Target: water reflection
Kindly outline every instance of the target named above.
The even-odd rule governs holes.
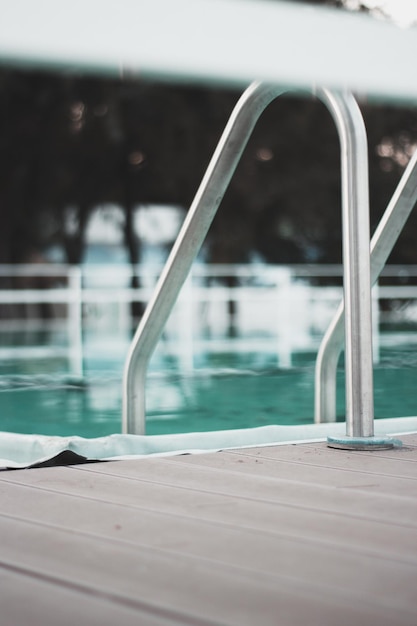
[[[292,424],[311,423],[313,419],[314,371],[314,353],[297,354],[292,368],[278,368],[262,354],[227,354],[206,356],[205,367],[187,373],[179,371],[171,358],[165,364],[165,369],[150,371],[147,383],[147,433],[154,434],[254,427],[270,424]],[[0,376],[0,430],[51,435],[76,435],[88,437],[97,437],[121,432],[121,363],[111,371],[100,368],[90,370],[82,384],[67,379],[66,374],[46,373],[35,376],[21,373]],[[375,412],[377,417],[392,417],[416,414],[415,389],[415,376],[417,361],[415,347],[383,348],[381,365],[375,368]],[[344,412],[344,375],[340,368],[337,384],[337,413],[342,420]],[[254,362],[264,366],[252,368]]]
[[[319,343],[341,296],[340,275],[333,283],[322,286],[298,277],[287,268],[278,268],[253,275],[246,268],[231,287],[218,278],[196,274],[187,281],[150,363],[146,399],[149,434],[248,427],[279,423],[284,424],[313,422],[314,363]],[[74,358],[74,346],[71,342],[73,321],[59,329],[56,320],[37,329],[0,328],[2,360],[0,366],[0,430],[64,435],[101,436],[121,431],[122,371],[132,333],[128,312],[129,298],[125,288],[108,292],[100,285],[86,289],[82,318],[76,320],[83,339]],[[376,344],[381,353],[381,365],[375,367],[375,413],[379,417],[417,414],[414,398],[417,335],[413,300],[407,290],[408,304],[400,309],[377,310],[377,321],[389,326],[390,332],[379,335]],[[344,414],[344,378],[342,369],[338,372],[337,411],[341,419]],[[233,301],[233,334],[230,330],[230,301]],[[71,365],[82,361],[82,376]],[[384,298],[391,297],[387,286],[380,290]]]

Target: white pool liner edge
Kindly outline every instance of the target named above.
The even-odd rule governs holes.
[[[345,423],[327,423],[291,426],[273,425],[255,428],[178,434],[141,436],[116,434],[98,438],[66,437],[37,435],[0,432],[0,469],[14,469],[25,468],[46,463],[66,452],[71,452],[75,461],[78,455],[80,463],[86,460],[108,461],[211,452],[229,449],[237,449],[264,446],[289,445],[325,441],[328,436],[336,437],[345,435]],[[417,432],[417,417],[403,417],[399,418],[380,419],[375,422],[375,436],[399,436]]]

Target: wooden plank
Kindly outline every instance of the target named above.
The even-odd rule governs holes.
[[[3,513],[29,519],[34,515],[33,503],[38,502],[45,520],[50,515],[55,524],[63,524],[59,517],[65,510],[65,518],[71,521],[81,505],[86,517],[85,523],[92,519],[90,531],[95,528],[95,516],[90,515],[90,505],[87,499],[104,503],[109,507],[123,505],[123,519],[155,519],[147,512],[176,518],[180,517],[233,527],[238,526],[252,532],[262,532],[294,540],[310,541],[331,546],[343,545],[344,549],[371,554],[384,554],[389,558],[397,558],[415,563],[415,552],[409,546],[417,546],[417,526],[411,527],[396,518],[396,524],[392,525],[383,520],[366,519],[354,511],[347,515],[328,511],[310,510],[301,502],[294,506],[230,495],[225,495],[142,481],[132,480],[99,473],[84,472],[68,468],[55,468],[52,472],[46,469],[11,473],[12,476],[32,477],[36,474],[42,480],[26,484],[0,481],[0,495]],[[120,523],[115,515],[116,537],[120,534]],[[60,497],[50,498],[51,493]],[[121,464],[111,464],[117,468]],[[413,510],[417,514],[417,504]]]
[[[352,472],[365,472],[369,474],[376,474],[400,478],[412,478],[417,480],[417,453],[415,449],[405,447],[393,451],[367,452],[355,452],[343,450],[333,450],[320,444],[305,444],[292,446],[271,446],[255,448],[246,448],[229,451],[233,454],[256,457],[274,460],[278,462],[282,461],[322,467],[348,470]]]
[[[102,495],[113,501],[124,500],[140,502],[144,481],[149,484],[148,494],[160,484],[166,487],[166,497],[170,498],[170,488],[235,497],[297,507],[301,509],[338,514],[417,528],[417,498],[387,496],[383,491],[375,492],[370,486],[365,490],[346,484],[345,488],[337,488],[328,484],[316,485],[311,479],[310,471],[306,472],[303,482],[284,479],[278,475],[270,476],[258,470],[264,465],[254,463],[249,466],[247,473],[241,470],[242,464],[235,463],[232,470],[222,469],[202,464],[215,463],[223,453],[215,454],[178,457],[171,459],[153,459],[125,461],[78,466],[74,471],[59,467],[45,475],[48,469],[29,470],[7,473],[7,479],[14,482],[45,486],[46,475],[48,488],[81,494],[80,490],[92,496],[98,485],[93,475],[101,473],[113,476],[114,480],[102,485]],[[124,477],[129,482],[122,495],[118,492],[121,487],[117,477]],[[71,471],[82,473],[78,477],[71,476]],[[372,485],[375,481],[371,478],[367,484]],[[195,464],[198,457],[200,465]]]
[[[81,532],[86,532],[117,541],[121,540],[175,552],[179,549],[189,555],[211,559],[216,555],[222,562],[245,568],[266,569],[273,574],[276,565],[274,552],[279,546],[280,560],[288,575],[297,576],[307,554],[312,562],[326,555],[329,561],[344,561],[347,546],[343,535],[339,530],[338,541],[319,540],[310,534],[308,526],[303,518],[298,533],[282,532],[279,523],[274,530],[264,530],[259,524],[256,528],[248,527],[244,519],[234,518],[234,523],[224,523],[219,515],[216,521],[193,517],[173,515],[132,507],[126,508],[105,502],[66,496],[58,493],[53,495],[26,487],[9,486],[9,494],[2,493],[4,505],[1,514],[18,519],[52,525]],[[387,552],[382,540],[387,536],[383,532],[379,543],[374,540],[370,549],[367,535],[357,545],[350,541],[348,555],[353,558],[361,557],[392,560],[417,567],[417,554],[404,542],[402,531],[391,533],[391,540],[403,545],[402,554]],[[301,545],[303,553],[302,561],[297,563],[297,554]],[[310,579],[311,572],[307,572],[306,581]],[[333,578],[325,584],[333,584]],[[201,536],[206,538],[201,543]],[[14,499],[11,493],[14,488]]]
[[[80,585],[87,596],[108,598],[126,608],[137,608],[159,619],[172,618],[172,623],[219,624],[339,624],[405,624],[415,626],[417,614],[416,502],[404,486],[399,497],[391,492],[397,479],[401,485],[415,485],[412,474],[405,479],[340,468],[326,472],[337,476],[332,485],[316,483],[318,475],[324,481],[324,468],[313,463],[260,457],[235,452],[77,466],[0,473],[0,496],[2,500],[0,562],[35,576],[51,577],[60,589]],[[374,491],[366,486],[366,477],[388,484],[390,492]],[[346,483],[347,477],[359,479],[358,488]],[[285,468],[283,478],[276,468]],[[272,477],[267,473],[275,466]]]
[[[124,605],[110,595],[106,597],[102,594],[95,594],[83,589],[78,585],[70,586],[66,585],[62,586],[54,580],[41,579],[38,575],[15,568],[9,569],[0,566],[0,594],[1,604],[0,623],[5,626],[46,626],[50,625],[69,626],[76,624],[88,624],[88,626],[113,626],[118,623],[127,626],[137,626],[142,623],[151,626],[167,626],[175,623],[179,625],[185,623],[180,621],[174,622],[173,616],[167,617],[152,615],[132,605]]]
[[[413,447],[417,447],[417,433],[411,433],[400,437],[407,446]]]
[[[405,498],[415,499],[417,491],[417,483],[415,478],[401,478],[363,471],[356,470],[352,472],[350,469],[311,465],[307,467],[301,464],[283,462],[279,463],[263,455],[255,458],[248,455],[237,455],[230,452],[223,452],[218,454],[206,455],[186,455],[173,458],[173,462],[190,465],[204,466],[246,474],[250,474],[297,483],[313,484],[317,486],[340,489],[344,491],[355,490],[374,495],[380,494],[394,499]],[[323,448],[323,456],[332,459],[337,451]]]
[[[0,562],[55,578],[63,585],[75,582],[95,593],[110,594],[123,604],[134,600],[148,606],[187,615],[190,620],[195,616],[225,624],[277,624],[277,615],[283,624],[370,624],[410,624],[417,611],[415,592],[416,580],[414,567],[393,561],[381,562],[344,554],[343,561],[331,566],[325,555],[310,561],[311,555],[303,545],[294,556],[300,567],[311,569],[311,579],[308,583],[300,576],[293,577],[287,573],[287,560],[282,561],[281,545],[277,544],[272,554],[266,554],[259,548],[265,560],[275,560],[275,572],[264,569],[247,569],[226,564],[213,558],[192,558],[180,552],[171,553],[149,545],[136,545],[129,541],[109,541],[91,534],[0,516],[0,529],[2,540]],[[332,585],[328,586],[323,577],[331,568],[333,574]],[[230,548],[222,543],[217,549],[216,555],[222,554]],[[203,532],[199,538],[203,544],[207,537]],[[245,542],[239,542],[239,549],[245,549]],[[236,546],[232,552],[237,559]],[[348,579],[352,583],[344,587]]]

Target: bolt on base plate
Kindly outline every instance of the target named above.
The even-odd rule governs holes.
[[[401,447],[402,443],[400,440],[396,439],[382,437],[354,437],[347,436],[343,437],[327,437],[327,443],[328,447],[340,449],[365,451],[374,450],[380,450],[391,449],[395,447]]]

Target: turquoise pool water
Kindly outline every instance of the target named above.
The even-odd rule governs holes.
[[[224,353],[206,356],[204,364],[186,375],[177,369],[175,360],[166,359],[163,367],[151,368],[147,388],[147,434],[175,433],[253,427],[271,424],[297,424],[312,423],[314,399],[314,353],[294,355],[292,369],[277,369],[273,359],[257,353],[238,354]],[[0,430],[21,433],[33,433],[49,435],[97,437],[121,432],[121,385],[123,364],[121,360],[88,362],[83,381],[70,378],[63,359],[27,360],[5,362],[0,368]],[[380,363],[375,366],[375,413],[378,418],[417,415],[417,356],[415,346],[404,345],[397,348],[382,348]],[[341,369],[338,374],[338,416],[344,420],[344,377]]]

